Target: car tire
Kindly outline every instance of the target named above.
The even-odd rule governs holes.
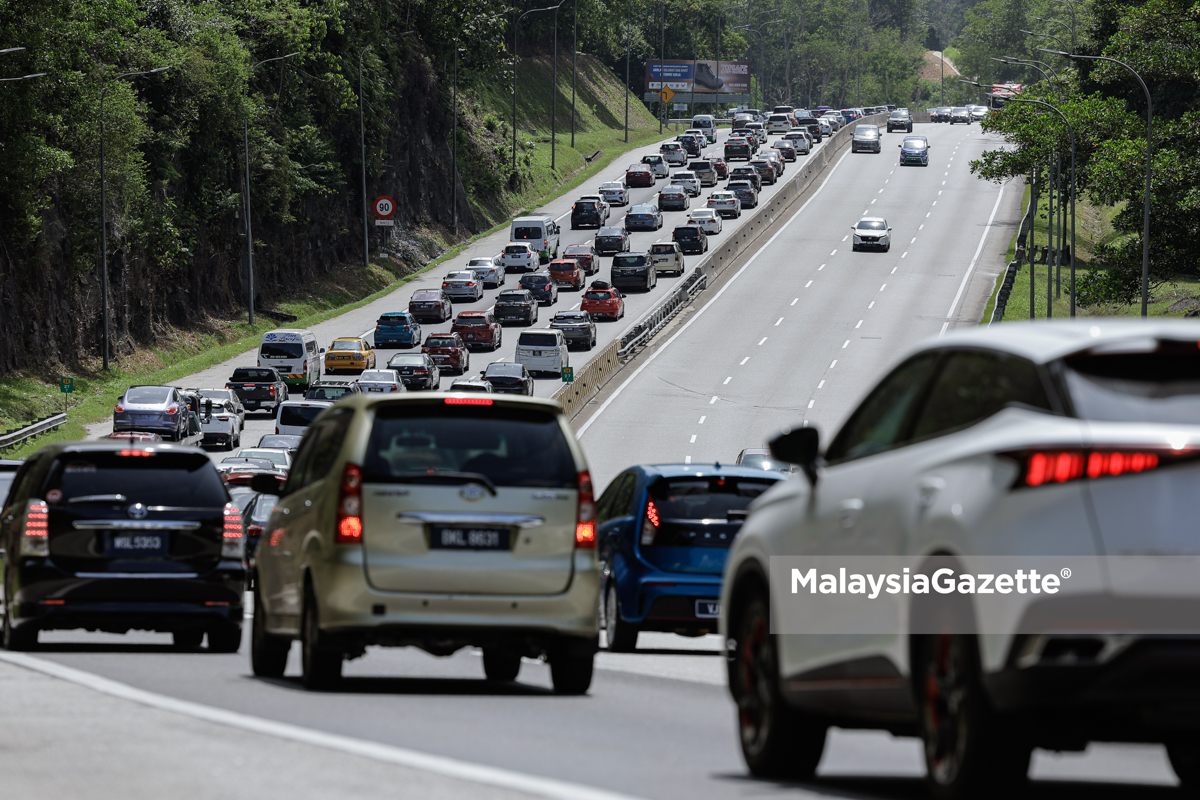
[[[604,613],[605,630],[607,639],[607,651],[617,653],[629,653],[635,651],[639,632],[636,626],[624,621],[621,616],[615,582],[611,582],[606,593]]]
[[[205,630],[198,628],[188,628],[182,630],[172,631],[172,637],[173,645],[177,650],[190,651],[194,651],[199,650],[204,638]]]
[[[942,634],[917,637],[912,671],[918,705],[919,722],[930,792],[937,800],[965,800],[969,798],[1019,796],[1018,784],[1025,779],[1033,747],[991,709],[981,679],[977,642],[974,636]]]
[[[594,334],[590,339],[586,348],[587,351],[591,351],[596,345],[596,338]]]
[[[1193,738],[1171,740],[1166,743],[1167,754],[1172,768],[1187,794],[1195,795],[1200,787],[1200,739]]]
[[[3,615],[2,630],[3,645],[5,650],[17,652],[35,650],[38,645],[38,629],[32,622],[20,627],[14,626],[11,619],[11,610],[12,602],[7,588],[14,585],[11,574],[5,577],[5,610]]]
[[[278,678],[284,675],[291,644],[289,639],[271,634],[266,630],[266,613],[261,600],[261,594],[256,579],[253,597],[254,605],[251,630],[250,651],[252,671],[258,677]]]
[[[730,622],[731,638],[726,644],[733,657],[728,662],[728,680],[737,708],[739,739],[744,759],[751,774],[756,777],[778,779],[803,779],[812,777],[824,751],[827,726],[788,705],[781,692],[775,636],[770,633],[770,613],[765,589],[754,586],[738,601]]]
[[[302,613],[301,636],[301,649],[302,685],[309,690],[328,690],[337,684],[341,677],[343,661],[343,653],[328,646],[319,628],[318,608],[311,582],[306,587]]]
[[[469,352],[464,359],[459,371],[458,375],[465,375],[470,368],[470,357]]]
[[[242,625],[235,623],[223,622],[209,629],[207,633],[207,652],[229,654],[238,652],[242,639]]]
[[[592,680],[594,669],[594,653],[575,653],[569,646],[559,645],[549,654],[552,684],[556,694],[565,695],[582,695],[587,693]]]
[[[516,680],[521,667],[521,655],[516,651],[510,648],[502,646],[485,646],[483,650],[483,668],[487,680],[495,682],[512,682]]]

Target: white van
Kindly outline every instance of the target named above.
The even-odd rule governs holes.
[[[276,414],[275,433],[279,435],[290,435],[303,436],[311,423],[327,408],[331,407],[334,403],[327,401],[286,401],[279,404]]]
[[[532,373],[545,372],[559,375],[564,367],[570,366],[566,339],[562,331],[555,329],[527,329],[520,334],[516,348],[514,362],[523,365]]]
[[[515,218],[510,226],[510,242],[527,242],[539,255],[540,263],[544,264],[558,257],[559,241],[560,230],[553,217],[546,215]]]
[[[691,128],[700,130],[705,136],[709,144],[715,143],[716,133],[716,124],[714,116],[710,115],[698,115],[693,117]]]
[[[319,348],[316,337],[311,331],[299,329],[278,329],[266,332],[261,340],[257,367],[275,367],[289,386],[307,387],[309,383],[321,379],[322,357],[325,352],[325,348]]]

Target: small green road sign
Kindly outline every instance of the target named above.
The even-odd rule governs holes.
[[[74,382],[72,377],[64,377],[60,377],[60,391],[63,393],[72,393]]]
[[[573,374],[573,367],[563,367],[561,371],[562,381],[566,383],[572,383],[574,379]]]

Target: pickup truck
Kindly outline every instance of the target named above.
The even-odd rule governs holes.
[[[237,368],[225,386],[239,397],[247,411],[263,410],[269,409],[273,414],[277,411],[279,404],[288,399],[288,386],[275,368],[255,367]]]

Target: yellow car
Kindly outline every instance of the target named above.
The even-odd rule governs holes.
[[[334,339],[326,352],[324,366],[326,374],[344,371],[362,372],[367,369],[374,369],[376,365],[376,354],[370,344],[364,339],[352,337]]]

